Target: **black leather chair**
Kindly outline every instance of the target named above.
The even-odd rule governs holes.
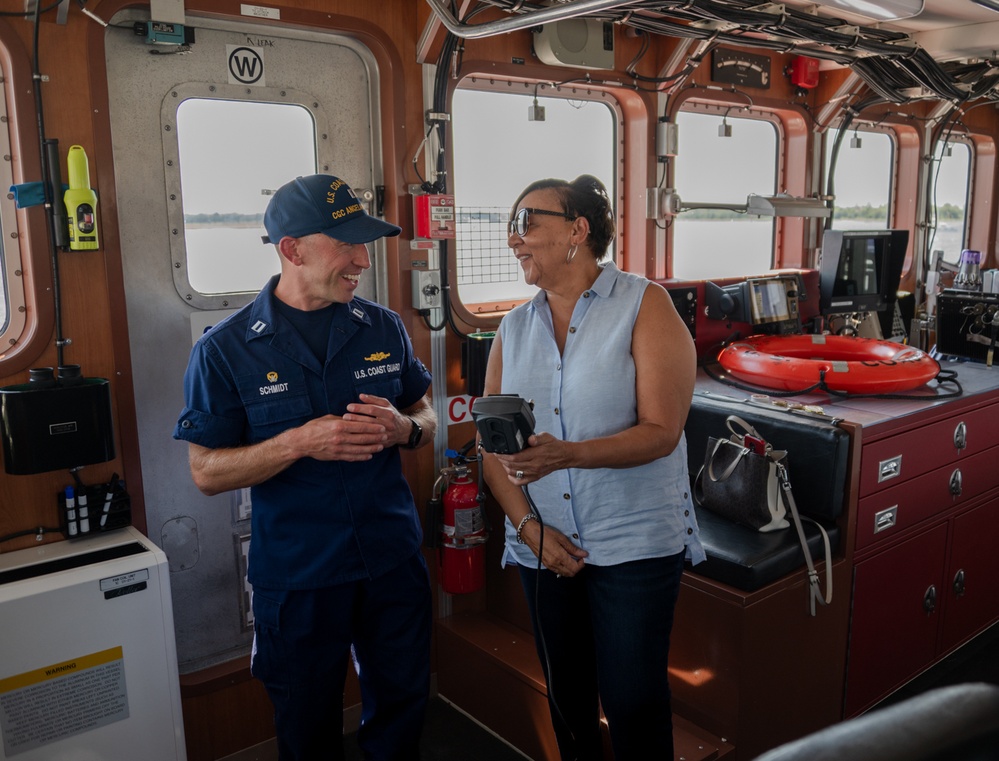
[[[999,761],[999,686],[985,683],[968,683],[939,688],[829,727],[771,750],[758,757],[758,761]]]
[[[809,415],[795,414],[766,405],[756,405],[706,392],[694,393],[685,428],[690,476],[693,481],[704,462],[709,437],[727,437],[729,432],[724,423],[728,415],[737,415],[752,425],[777,449],[788,450],[787,468],[795,500],[800,513],[822,523],[828,532],[833,554],[838,550],[841,530],[836,522],[843,509],[848,472],[849,435],[831,420]],[[795,529],[763,533],[733,523],[699,506],[695,506],[701,541],[708,560],[691,568],[692,572],[730,585],[743,591],[754,591],[804,566],[805,561]],[[816,562],[824,558],[823,540],[816,526],[806,521],[804,527],[810,551]]]

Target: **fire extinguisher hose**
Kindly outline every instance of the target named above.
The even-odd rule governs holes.
[[[423,533],[423,545],[430,550],[440,548],[443,522],[443,506],[441,498],[442,491],[441,484],[446,488],[447,480],[446,475],[442,472],[435,483],[433,489],[432,497],[427,503],[424,520]]]

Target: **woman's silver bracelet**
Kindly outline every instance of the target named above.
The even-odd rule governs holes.
[[[525,544],[522,534],[524,528],[527,523],[532,520],[537,521],[539,516],[532,512],[528,512],[520,521],[516,531],[516,538],[518,543]]]

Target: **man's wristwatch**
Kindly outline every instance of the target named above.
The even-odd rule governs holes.
[[[414,418],[410,417],[412,427],[408,441],[406,446],[411,449],[414,449],[418,447],[422,438],[423,432],[423,428]]]

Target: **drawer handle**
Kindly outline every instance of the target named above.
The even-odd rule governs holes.
[[[957,597],[962,597],[965,591],[965,571],[961,568],[956,574],[953,581],[953,588],[954,592]]]
[[[923,603],[924,609],[928,615],[935,610],[937,593],[935,585],[931,585],[924,594]]]
[[[875,513],[874,518],[874,533],[876,534],[884,530],[892,528],[896,525],[897,519],[898,506],[896,505]]]
[[[963,479],[959,468],[952,473],[949,484],[950,493],[954,496],[961,496],[962,493]]]
[[[958,423],[957,427],[955,429],[953,439],[954,445],[957,450],[962,450],[966,448],[967,444],[967,426],[963,421]]]
[[[898,477],[901,472],[901,467],[902,455],[898,455],[886,460],[880,461],[878,471],[878,484],[887,480]]]

